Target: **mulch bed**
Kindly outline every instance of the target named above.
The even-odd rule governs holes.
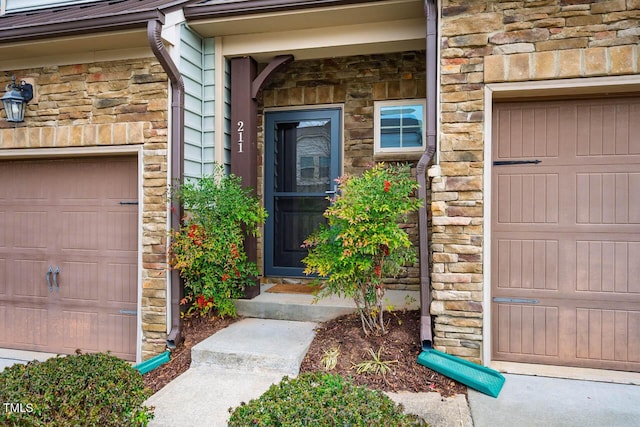
[[[359,317],[355,314],[347,315],[319,325],[314,339],[301,367],[301,372],[322,370],[321,361],[325,351],[338,346],[340,352],[337,365],[331,372],[352,378],[355,383],[383,391],[437,392],[446,397],[456,394],[466,394],[466,387],[417,363],[416,358],[420,352],[419,335],[419,311],[398,312],[387,314],[390,332],[383,336],[364,336]],[[184,342],[172,351],[170,361],[143,376],[145,385],[156,392],[189,368],[191,361],[191,347],[240,319],[210,317],[206,318],[194,317],[183,321]],[[376,354],[381,347],[381,361],[398,361],[389,364],[393,371],[385,375],[357,374],[354,364],[373,359],[367,349],[372,349]]]
[[[364,336],[360,319],[357,314],[346,315],[320,325],[317,329],[315,338],[301,366],[301,373],[323,370],[321,361],[326,352],[337,347],[340,353],[336,367],[330,372],[351,378],[357,384],[380,390],[394,392],[404,391],[417,392],[437,392],[446,397],[458,394],[466,394],[467,390],[465,386],[423,366],[418,364],[416,360],[421,351],[420,338],[420,311],[400,311],[386,314],[389,332],[383,336]],[[394,361],[388,365],[393,369],[385,375],[364,373],[358,374],[354,365],[374,359],[368,349],[377,354],[380,349],[380,361]]]

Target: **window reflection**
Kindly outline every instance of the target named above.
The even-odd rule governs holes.
[[[423,146],[423,125],[424,109],[423,105],[416,104],[403,106],[380,106],[380,148],[385,149],[419,148]]]
[[[331,184],[330,171],[331,140],[330,131],[330,120],[316,120],[290,123],[278,123],[276,130],[277,139],[276,150],[276,192],[284,192],[323,193],[329,189]]]

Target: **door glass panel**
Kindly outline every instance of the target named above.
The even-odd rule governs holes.
[[[269,214],[265,228],[265,274],[277,276],[304,276],[302,259],[307,255],[307,250],[302,247],[303,242],[326,221],[323,214],[329,204],[327,197],[329,192],[334,189],[335,181],[339,174],[339,156],[340,110],[307,110],[267,113],[265,117],[265,206]]]
[[[275,172],[276,176],[276,192],[288,192],[311,193],[324,192],[329,190],[331,183],[330,170],[329,166],[331,154],[331,140],[330,131],[331,124],[329,120],[319,120],[315,121],[303,121],[291,123],[276,123],[276,142],[275,146],[276,156]]]

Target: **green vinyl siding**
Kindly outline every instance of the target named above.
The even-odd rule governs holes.
[[[214,39],[203,39],[186,25],[182,25],[181,33],[180,56],[180,70],[185,84],[184,119],[184,133],[185,137],[184,158],[184,172],[185,178],[200,178],[212,173],[215,159],[214,148],[214,136],[215,132],[214,121],[215,114],[214,109],[214,81],[215,73],[214,50]]]
[[[203,39],[204,57],[204,62],[203,73],[204,77],[203,86],[203,139],[211,143],[204,144],[203,149],[203,173],[210,176],[213,172],[215,157],[214,143],[215,127],[215,54],[215,46],[214,39]]]

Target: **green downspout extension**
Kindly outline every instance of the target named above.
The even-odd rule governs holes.
[[[141,363],[133,366],[137,370],[143,375],[151,371],[165,363],[169,362],[170,358],[170,352],[166,351]]]

